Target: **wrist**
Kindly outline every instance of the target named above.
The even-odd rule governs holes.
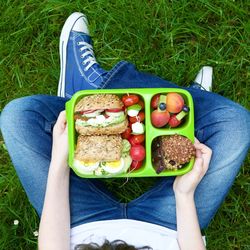
[[[51,162],[51,166],[53,163],[53,166],[57,166],[64,167],[64,168],[68,166],[68,162],[67,158],[63,157],[53,156],[53,155],[52,153]]]
[[[67,161],[60,160],[52,158],[50,163],[50,167],[49,171],[52,172],[66,174],[66,176],[69,172],[69,167]]]
[[[193,202],[194,200],[194,192],[182,193],[184,192],[175,191],[175,194],[176,202]]]

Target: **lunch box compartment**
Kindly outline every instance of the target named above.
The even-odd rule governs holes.
[[[69,152],[69,157],[68,162],[70,166],[78,176],[85,178],[113,178],[122,177],[126,178],[133,177],[149,177],[172,176],[182,175],[188,172],[192,169],[194,162],[194,158],[182,168],[177,170],[165,170],[159,174],[156,173],[152,163],[152,143],[155,138],[159,136],[178,134],[185,136],[194,142],[194,110],[192,97],[188,91],[178,88],[142,88],[140,89],[113,89],[91,90],[83,90],[76,93],[73,96],[66,104],[66,111],[68,126]],[[145,109],[145,118],[144,122],[145,126],[145,144],[146,156],[143,164],[140,169],[125,173],[122,174],[102,176],[90,175],[86,175],[78,172],[73,163],[77,140],[77,132],[75,131],[74,114],[74,108],[78,101],[85,96],[92,95],[95,94],[115,94],[121,98],[124,94],[137,94],[144,101]],[[151,100],[155,94],[166,94],[172,92],[179,93],[184,99],[185,103],[190,109],[188,114],[182,124],[175,128],[171,128],[167,127],[159,128],[154,127],[151,122],[151,113],[153,110],[151,107]]]
[[[186,127],[190,126],[191,118],[189,114],[189,112],[182,120],[181,124],[177,127],[173,128],[171,128],[168,124],[165,126],[157,129],[164,130],[166,130],[166,134],[169,129],[173,130],[177,130],[176,131]],[[190,107],[190,100],[185,94],[177,92],[178,91],[174,91],[174,92],[179,94],[183,97],[185,105],[188,105],[186,106]],[[165,95],[166,95],[171,92],[163,92],[160,94]],[[152,113],[155,109],[152,108],[150,104],[150,108],[151,112],[149,113]],[[151,104],[152,98],[154,97],[153,95],[150,101]],[[177,90],[179,90],[178,88]]]
[[[174,170],[168,169],[163,170],[161,173],[157,174],[157,176],[166,176],[167,172],[169,172],[173,176],[175,171],[177,173],[174,175],[182,175],[186,173],[191,170],[194,162],[194,158],[192,158],[190,162],[185,163],[182,167],[182,168]],[[157,136],[151,140],[151,156],[153,156],[153,153],[152,153],[154,149],[153,148],[153,144],[156,139],[157,141],[157,138],[163,136],[168,136],[172,134],[163,134],[165,135]],[[156,167],[153,161],[153,157],[151,157],[151,162],[153,168],[156,173]],[[173,134],[177,134],[188,138],[187,136],[181,133],[175,133]]]

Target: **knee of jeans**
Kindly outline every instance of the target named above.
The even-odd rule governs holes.
[[[209,118],[219,133],[224,134],[225,140],[229,142],[232,142],[239,145],[239,147],[249,147],[250,143],[250,112],[243,107],[236,103],[230,102],[228,105],[219,107],[211,112]]]
[[[32,97],[23,97],[21,98],[15,99],[11,101],[6,105],[1,113],[0,118],[0,127],[3,134],[7,131],[13,130],[13,128],[17,128],[18,126],[20,117],[24,117],[24,115],[23,114],[25,110],[28,110],[31,103],[31,102],[27,101]]]
[[[250,113],[248,110],[237,104],[233,105],[235,106],[230,107],[231,117],[233,117],[232,122],[232,128],[230,129],[233,129],[232,134],[235,134],[234,137],[238,136],[236,137],[239,137],[234,139],[236,139],[245,146],[249,147],[250,145]]]

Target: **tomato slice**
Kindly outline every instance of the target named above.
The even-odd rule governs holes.
[[[87,110],[83,111],[80,111],[81,114],[87,114],[95,112],[97,110]]]
[[[123,109],[115,108],[113,109],[106,109],[107,112],[114,112],[114,113],[123,111]]]

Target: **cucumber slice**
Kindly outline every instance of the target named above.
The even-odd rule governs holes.
[[[140,110],[143,108],[138,104],[134,104],[134,105],[128,107],[127,111],[129,116],[134,117],[138,115]]]

